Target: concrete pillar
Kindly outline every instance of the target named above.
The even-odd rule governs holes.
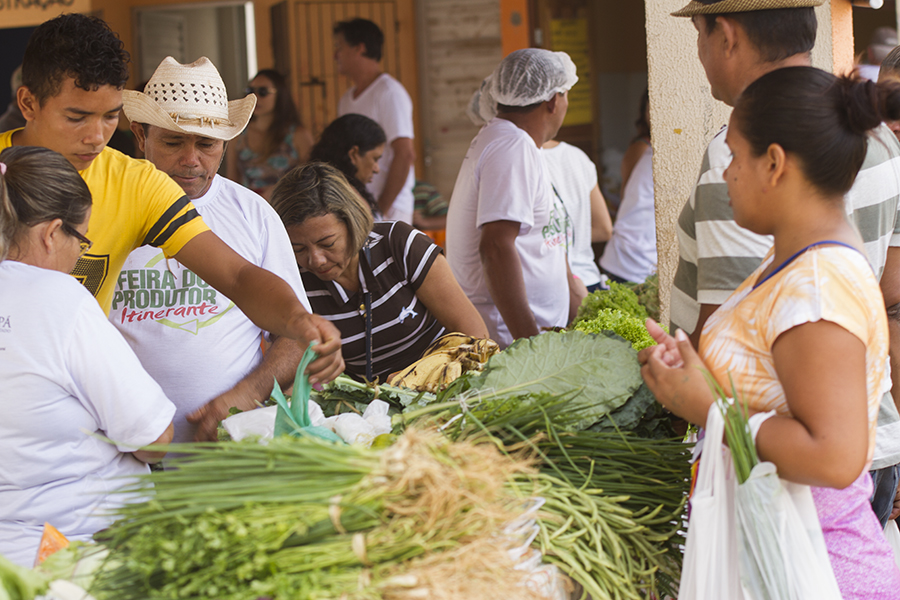
[[[663,323],[668,323],[671,284],[678,263],[677,220],[696,180],[707,143],[728,121],[731,108],[713,99],[705,74],[697,56],[697,32],[688,18],[673,18],[669,14],[685,5],[688,0],[645,0],[650,107],[654,154],[653,158],[660,295]],[[817,42],[812,55],[814,65],[823,69],[845,71],[851,68],[853,58],[852,13],[850,0],[831,0],[815,10],[819,23]]]

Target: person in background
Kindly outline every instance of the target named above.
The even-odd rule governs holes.
[[[0,382],[0,533],[0,555],[26,568],[34,565],[45,522],[51,524],[70,540],[86,541],[113,521],[109,511],[122,501],[114,492],[130,481],[129,477],[149,472],[146,463],[160,460],[165,451],[146,447],[170,443],[175,408],[108,320],[90,292],[67,274],[92,243],[87,236],[92,201],[90,191],[74,167],[63,156],[42,147],[15,147],[0,151]]]
[[[322,132],[318,141],[312,150],[310,160],[324,162],[340,170],[370,208],[375,219],[380,220],[381,214],[376,199],[366,186],[380,170],[379,162],[385,150],[386,136],[383,129],[373,120],[363,115],[352,113],[339,117],[330,123]]]
[[[568,263],[574,277],[580,278],[589,293],[599,289],[601,278],[591,244],[609,240],[613,227],[608,208],[600,190],[596,166],[581,149],[566,143],[550,140],[543,145],[542,155],[547,165],[553,194],[562,205],[572,225],[571,235],[567,242]]]
[[[311,363],[307,371],[313,381],[330,381],[343,371],[339,332],[327,321],[308,312],[286,281],[248,262],[208,229],[178,183],[146,161],[132,159],[106,146],[117,124],[122,104],[122,90],[128,75],[128,56],[121,41],[102,19],[77,13],[67,13],[38,25],[30,37],[23,60],[23,84],[18,91],[18,103],[27,121],[25,128],[0,134],[0,149],[12,146],[43,146],[57,151],[74,165],[91,190],[93,205],[89,227],[93,248],[78,260],[72,273],[95,296],[106,313],[110,310],[121,268],[131,251],[145,244],[158,247],[230,299],[261,329],[298,341],[304,348],[315,341],[319,358]],[[219,119],[228,119],[227,100],[223,89],[206,88]]]
[[[485,324],[454,278],[440,248],[425,235],[401,221],[373,223],[371,212],[338,169],[323,163],[311,163],[289,172],[278,184],[273,195],[273,206],[282,219],[292,243],[305,288],[314,310],[332,321],[341,330],[344,357],[348,373],[360,379],[385,382],[389,375],[409,365],[420,357],[431,343],[446,332],[459,332],[481,338],[488,337]]]
[[[856,66],[860,76],[873,81],[879,81],[880,67],[888,54],[898,43],[898,39],[897,30],[891,27],[883,27],[877,27],[873,33],[871,41],[866,50],[866,62]]]
[[[892,49],[886,56],[882,62],[878,76],[878,83],[891,82],[895,82],[900,83],[900,45]],[[900,139],[900,121],[887,120],[885,123],[891,130],[898,139]],[[900,378],[900,370],[896,375]],[[900,369],[900,364],[897,368]]]
[[[772,245],[772,238],[741,227],[734,221],[730,195],[722,174],[732,158],[725,141],[728,129],[724,128],[709,143],[696,184],[678,219],[679,261],[672,287],[670,331],[683,328],[696,348],[707,319],[759,265]],[[823,0],[792,0],[750,0],[739,7],[733,3],[696,0],[673,15],[690,17],[698,34],[698,54],[705,71],[714,97],[732,106],[751,83],[764,74],[785,67],[811,65],[810,53],[815,43],[817,21],[813,7]],[[879,281],[887,310],[900,302],[900,237],[893,232],[900,231],[900,144],[886,126],[879,126],[869,133],[868,155],[845,199],[847,213],[862,235],[868,257]],[[875,489],[872,499],[873,509],[884,525],[889,517],[900,480],[900,416],[896,407],[900,400],[900,389],[896,388],[880,402],[878,434],[871,468]],[[900,327],[891,334],[891,355],[900,356]]]
[[[491,336],[503,349],[516,339],[539,334],[543,328],[563,327],[573,318],[587,291],[583,284],[573,278],[567,264],[565,249],[573,224],[554,195],[540,147],[557,135],[568,108],[567,91],[577,82],[576,67],[567,54],[534,48],[515,51],[507,56],[474,93],[467,112],[482,127],[470,145],[455,184],[448,214],[446,238],[449,263],[463,290],[485,320]]]
[[[413,190],[415,203],[414,207],[413,226],[428,233],[438,235],[446,229],[446,222],[449,205],[435,186],[423,181],[416,180]],[[443,246],[442,240],[436,240],[438,244]]]
[[[649,90],[645,90],[641,98],[639,110],[639,116],[635,123],[637,130],[637,134],[628,147],[623,157],[620,169],[621,175],[621,183],[622,195],[633,170],[647,149],[651,146],[650,127],[649,100]]]
[[[412,223],[414,208],[413,194],[415,157],[412,101],[408,93],[400,82],[380,69],[384,39],[383,33],[375,23],[365,19],[357,18],[337,23],[333,29],[335,50],[334,57],[338,73],[347,76],[354,85],[339,99],[338,116],[354,113],[365,115],[379,124],[385,132],[387,140],[380,169],[368,187],[377,201],[383,219]]]
[[[12,98],[5,112],[0,117],[0,133],[19,128],[24,127],[26,121],[19,108],[17,100],[17,91],[22,83],[22,67],[20,64],[13,72],[10,81],[10,85]]]
[[[858,229],[847,219],[844,199],[867,155],[868,135],[885,117],[900,118],[900,86],[879,89],[870,82],[843,78],[805,65],[772,70],[749,84],[736,99],[726,137],[733,158],[724,173],[736,223],[756,233],[773,235],[774,245],[752,273],[706,322],[697,352],[682,330],[675,340],[648,319],[648,327],[660,345],[641,351],[642,375],[657,399],[674,413],[702,427],[715,397],[705,377],[710,373],[725,390],[735,389],[750,412],[749,425],[760,460],[773,462],[781,479],[810,486],[833,572],[844,600],[895,600],[900,598],[900,571],[869,501],[874,484],[867,471],[875,450],[878,407],[891,384],[887,366],[889,338],[884,302]]]
[[[270,396],[275,378],[283,386],[292,383],[303,349],[292,340],[277,337],[263,356],[260,341],[270,336],[254,324],[229,300],[175,260],[167,260],[160,248],[141,247],[130,254],[117,283],[110,318],[178,409],[174,420],[175,442],[216,441],[218,422],[227,417],[231,408],[251,411]],[[209,227],[229,246],[253,264],[278,275],[289,284],[306,309],[310,310],[284,227],[271,206],[261,196],[217,174],[229,140],[240,134],[250,119],[256,99],[253,95],[227,102],[228,121],[212,120],[213,111],[190,95],[187,100],[165,93],[173,84],[197,86],[226,87],[214,65],[205,57],[185,66],[170,57],[163,60],[142,92],[124,91],[124,112],[131,121],[132,131],[147,159],[179,184]]]
[[[235,141],[227,155],[226,172],[228,178],[254,191],[268,200],[277,181],[289,170],[308,161],[313,142],[312,134],[302,126],[285,77],[274,69],[265,69],[258,72],[248,85],[245,93],[257,95],[257,103],[248,127]]]
[[[631,282],[640,283],[657,271],[657,251],[654,190],[649,123],[649,97],[646,91],[639,110],[641,115],[637,121],[639,136],[634,140],[626,153],[626,159],[631,159],[636,151],[641,153],[626,175],[624,169],[626,163],[623,159],[623,190],[611,236],[599,260],[599,266],[607,278],[617,283]]]

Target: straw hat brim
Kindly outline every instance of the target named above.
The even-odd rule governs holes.
[[[228,141],[236,137],[244,130],[252,116],[257,100],[255,94],[250,94],[244,98],[228,102],[228,119],[231,123],[217,123],[198,119],[176,120],[153,99],[144,93],[132,90],[123,90],[123,109],[127,118],[132,122],[143,123],[172,131]]]
[[[823,4],[825,0],[724,0],[710,4],[705,4],[696,0],[692,0],[684,8],[670,14],[677,17],[688,17],[705,14],[721,14],[758,11],[763,10],[799,8],[817,7]]]

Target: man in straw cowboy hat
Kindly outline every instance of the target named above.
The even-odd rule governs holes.
[[[28,43],[23,62],[23,84],[17,92],[17,100],[27,121],[24,128],[0,134],[0,149],[15,145],[42,146],[59,152],[80,171],[93,195],[93,208],[87,233],[94,246],[79,260],[73,273],[97,298],[102,307],[109,312],[120,270],[130,251],[142,245],[158,246],[237,304],[252,321],[265,330],[297,341],[303,346],[316,341],[320,356],[309,368],[312,380],[331,380],[343,370],[339,333],[328,321],[306,311],[293,289],[277,276],[248,262],[209,230],[179,185],[147,162],[131,159],[106,146],[114,131],[122,105],[122,89],[126,81],[128,56],[116,34],[100,19],[78,14],[65,14],[37,26]],[[227,105],[219,98],[223,118],[227,120]],[[211,104],[217,101],[207,89],[205,98]]]
[[[679,260],[671,296],[671,331],[680,328],[689,334],[696,349],[705,321],[759,265],[773,243],[770,237],[755,234],[735,224],[723,172],[731,160],[723,128],[708,145],[696,185],[678,220]],[[810,53],[815,41],[817,23],[814,8],[825,0],[695,0],[672,15],[690,17],[698,33],[698,54],[710,84],[713,96],[731,106],[749,84],[768,72],[788,66],[810,66]],[[900,202],[900,145],[885,125],[876,130],[862,168],[845,201],[866,245],[868,257],[880,279],[887,307],[900,302],[900,234]],[[900,460],[900,417],[892,397],[887,393],[882,401],[872,470],[875,484],[872,506],[884,525],[890,514],[898,484],[897,464]],[[891,327],[892,354],[897,356],[900,328],[895,320]],[[658,341],[673,342],[661,330],[654,333]],[[894,398],[900,398],[900,389],[894,389]]]
[[[303,351],[294,341],[279,337],[262,356],[259,337],[265,334],[225,297],[176,261],[167,261],[161,249],[145,246],[131,252],[119,277],[109,318],[128,341],[148,371],[176,405],[174,441],[215,441],[217,422],[227,416],[230,408],[251,409],[271,393],[274,377],[283,384],[291,382]],[[169,56],[160,64],[142,92],[123,91],[124,110],[144,157],[179,184],[207,225],[230,247],[254,264],[284,278],[310,312],[289,239],[277,214],[261,196],[217,174],[227,143],[245,128],[255,107],[255,95],[228,102],[225,86],[215,66],[205,57],[185,66]]]

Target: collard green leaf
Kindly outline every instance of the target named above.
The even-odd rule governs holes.
[[[521,339],[499,354],[492,357],[483,373],[468,380],[470,388],[499,397],[548,393],[556,395],[571,395],[571,408],[582,416],[571,428],[577,430],[585,429],[626,402],[642,383],[636,351],[622,338],[571,331],[545,333],[531,338]]]
[[[589,428],[593,431],[614,431],[618,428],[620,430],[633,430],[646,413],[656,402],[655,397],[646,385],[642,383],[635,393],[621,406],[604,417]]]

